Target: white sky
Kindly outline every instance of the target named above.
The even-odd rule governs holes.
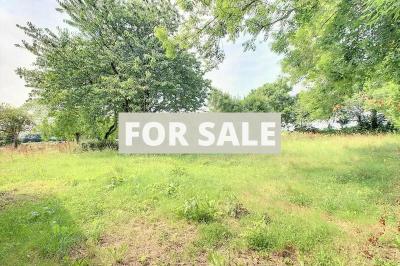
[[[25,82],[15,74],[15,69],[20,66],[30,66],[35,58],[25,50],[15,47],[14,44],[19,43],[24,37],[22,31],[16,28],[15,24],[24,24],[29,21],[38,26],[43,27],[55,28],[57,26],[62,26],[62,19],[59,13],[55,9],[57,5],[56,0],[0,0],[0,102],[5,102],[17,106],[23,104],[28,97],[29,89],[24,86]],[[280,57],[270,51],[268,43],[258,43],[256,51],[243,52],[241,41],[234,43],[224,43],[224,49],[226,54],[224,62],[216,69],[206,75],[206,77],[212,80],[213,86],[228,92],[235,96],[244,96],[252,89],[256,88],[267,82],[271,82],[275,80],[281,72],[279,61]]]

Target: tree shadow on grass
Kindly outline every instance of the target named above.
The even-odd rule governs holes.
[[[63,206],[61,201],[54,197],[42,198],[31,195],[25,195],[17,194],[16,191],[2,191],[0,195],[1,206],[0,211],[0,265],[23,265],[32,264],[36,265],[49,264],[59,264],[60,262],[68,260],[68,254],[71,248],[83,240],[84,236],[69,213]]]

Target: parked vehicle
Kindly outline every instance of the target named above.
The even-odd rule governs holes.
[[[25,136],[22,139],[22,143],[35,142],[41,142],[42,140],[41,135],[39,134],[29,134]]]
[[[49,141],[52,142],[57,142],[61,140],[57,138],[58,137],[53,136],[49,138]]]

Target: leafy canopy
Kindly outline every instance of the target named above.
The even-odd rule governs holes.
[[[255,40],[259,37],[273,39],[272,47],[273,51],[283,54],[283,69],[290,77],[293,84],[301,83],[310,92],[310,103],[303,107],[316,118],[330,118],[335,107],[356,95],[364,94],[373,100],[378,96],[393,95],[380,109],[394,121],[398,121],[400,101],[395,96],[400,89],[400,2],[396,0],[281,0],[271,1],[249,0],[179,0],[179,4],[187,13],[187,18],[180,31],[164,41],[170,43],[169,47],[195,47],[207,60],[210,66],[214,66],[224,59],[220,40],[227,38],[234,41],[242,34],[250,37],[244,45],[247,50],[255,47]],[[380,91],[379,95],[372,91]]]
[[[296,97],[294,97],[289,94],[292,89],[288,84],[287,80],[282,78],[273,83],[267,83],[262,86],[261,87],[251,91],[247,96],[242,99],[233,98],[228,94],[215,89],[211,94],[210,101],[210,107],[212,111],[221,112],[278,112],[282,113],[282,120],[283,124],[293,123],[295,118],[294,110],[293,108],[296,101]]]
[[[29,22],[24,26],[19,26],[31,40],[18,45],[36,55],[35,67],[31,69],[21,68],[16,71],[26,80],[28,86],[33,88],[32,97],[50,107],[50,114],[65,121],[64,126],[76,132],[99,138],[107,138],[116,130],[117,116],[118,112],[129,112],[196,111],[204,106],[210,82],[203,78],[204,71],[194,54],[182,49],[175,51],[174,57],[166,57],[163,45],[155,35],[155,27],[161,25],[172,35],[177,30],[180,19],[178,12],[168,1],[159,0],[143,1],[129,1],[109,0],[105,1],[85,0],[60,0],[58,10],[67,16],[68,28],[59,29],[55,32],[37,27]]]

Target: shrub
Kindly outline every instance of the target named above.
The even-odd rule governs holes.
[[[192,199],[186,201],[181,211],[181,214],[188,220],[190,220],[202,223],[207,223],[213,221],[215,218],[216,211],[214,202],[209,200],[205,199],[192,198]]]
[[[81,143],[81,149],[84,151],[100,151],[108,149],[111,150],[118,150],[118,142],[114,140],[99,140],[101,141],[95,140],[91,140],[93,141],[89,141]]]
[[[250,213],[248,209],[244,207],[244,205],[238,201],[236,197],[230,197],[232,198],[228,201],[227,208],[227,212],[229,216],[235,218],[235,219],[239,219],[244,216],[248,215]]]
[[[0,131],[0,147],[3,146],[7,145],[12,143],[12,139],[9,138],[3,135],[2,134]]]

